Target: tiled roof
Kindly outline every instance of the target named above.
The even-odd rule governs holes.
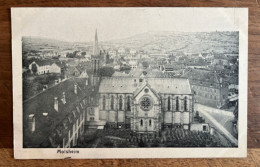
[[[182,77],[189,78],[191,80],[196,80],[204,82],[214,83],[218,83],[219,82],[217,78],[215,73],[212,71],[203,70],[195,69],[187,69],[182,76]]]
[[[53,64],[54,61],[52,60],[37,60],[34,62],[40,66],[49,65]]]
[[[191,94],[191,90],[189,82],[189,80],[184,78],[146,78],[142,81],[146,83],[145,79],[147,82],[151,87],[153,89],[158,93],[169,94]],[[113,77],[109,77],[111,78],[103,78],[101,81],[99,89],[99,93],[132,93],[137,89],[138,89],[139,78]],[[134,83],[136,82],[137,84]],[[139,86],[141,85],[140,83]]]
[[[129,77],[129,75],[125,73],[116,71],[115,72],[113,75],[113,77]]]
[[[47,144],[45,140],[48,136],[53,135],[57,135],[55,131],[57,130],[57,126],[61,126],[60,124],[64,121],[69,121],[66,126],[68,126],[67,132],[73,125],[68,123],[78,117],[78,114],[76,106],[80,106],[79,103],[82,99],[86,97],[87,91],[85,84],[87,79],[74,78],[76,79],[70,78],[48,89],[34,97],[28,100],[23,103],[23,121],[25,121],[24,126],[24,141],[25,147],[41,147],[42,144]],[[28,122],[27,124],[29,114],[34,114],[35,118],[36,125],[36,129],[33,134],[28,131]],[[58,113],[54,108],[54,97],[58,97]],[[61,100],[64,91],[66,98],[66,102],[64,105]],[[74,93],[74,87],[75,83],[78,87],[77,94]],[[48,113],[48,116],[43,116],[43,113]],[[68,135],[68,132],[61,134]],[[76,114],[74,117],[73,110]],[[77,107],[80,109],[81,111],[81,107]],[[60,129],[65,129],[64,127]]]

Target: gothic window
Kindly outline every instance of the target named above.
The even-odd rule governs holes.
[[[184,100],[184,111],[187,111],[187,97],[185,97]]]
[[[119,102],[119,110],[122,110],[122,95],[120,95]]]
[[[105,110],[106,106],[106,98],[104,94],[103,99],[103,110]]]
[[[130,96],[128,96],[127,99],[127,110],[130,111],[131,110],[130,103]]]
[[[148,97],[143,97],[141,100],[140,105],[143,110],[150,110],[152,107],[152,102],[150,98]]]
[[[111,96],[111,110],[114,110],[114,96]]]
[[[141,118],[140,125],[143,126],[143,120]]]
[[[168,99],[168,111],[171,110],[171,100],[169,96]]]
[[[180,98],[176,97],[176,111],[180,110],[179,109],[179,99]]]
[[[89,108],[89,113],[90,115],[94,115],[94,110],[91,106],[91,108]]]

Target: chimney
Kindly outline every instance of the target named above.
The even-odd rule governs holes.
[[[75,83],[74,88],[74,93],[77,94],[77,85]]]
[[[35,130],[35,118],[34,114],[30,114],[28,117],[28,127],[30,128],[28,128],[32,134]]]
[[[54,97],[54,108],[58,113],[58,98],[56,97]]]
[[[63,104],[66,104],[66,99],[65,92],[63,92],[62,99]]]

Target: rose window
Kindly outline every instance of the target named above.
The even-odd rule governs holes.
[[[152,107],[152,100],[148,97],[143,97],[140,102],[140,105],[143,110],[150,110]]]

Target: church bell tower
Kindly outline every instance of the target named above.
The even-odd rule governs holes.
[[[99,50],[98,41],[97,28],[95,34],[95,39],[93,49],[93,55],[96,56],[100,54]]]

